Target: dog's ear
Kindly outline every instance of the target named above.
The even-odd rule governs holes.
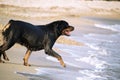
[[[65,21],[62,20],[58,22],[57,28],[61,31],[69,26],[69,24]]]

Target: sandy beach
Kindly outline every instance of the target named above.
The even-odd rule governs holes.
[[[46,24],[56,20],[65,20],[75,27],[75,31],[72,32],[70,37],[62,36],[58,39],[53,49],[61,55],[65,61],[65,62],[67,66],[66,68],[61,67],[61,66],[57,60],[46,55],[43,50],[39,51],[33,52],[29,60],[29,62],[32,66],[29,67],[23,66],[23,58],[25,54],[26,50],[26,48],[17,44],[6,52],[10,60],[11,61],[9,61],[5,63],[0,63],[0,79],[3,80],[67,80],[65,79],[74,80],[110,80],[109,78],[108,75],[103,78],[101,78],[102,74],[98,73],[97,76],[93,77],[92,72],[90,72],[92,77],[90,79],[88,75],[87,74],[87,79],[82,72],[84,69],[88,74],[90,73],[86,70],[96,70],[96,67],[95,62],[86,62],[82,61],[84,56],[85,57],[90,54],[90,50],[94,53],[100,53],[97,47],[96,50],[92,50],[86,43],[87,41],[89,44],[89,39],[91,39],[91,44],[92,42],[96,36],[95,34],[100,35],[111,35],[119,33],[115,30],[110,29],[100,28],[98,24],[104,23],[108,23],[112,25],[114,24],[118,24],[120,21],[120,2],[114,1],[106,2],[108,1],[87,1],[71,0],[72,3],[68,4],[69,0],[63,1],[65,0],[58,0],[58,2],[53,2],[52,6],[50,3],[50,0],[48,0],[48,3],[46,3],[42,0],[41,1],[37,0],[34,3],[33,0],[32,0],[24,2],[24,0],[18,0],[15,4],[14,0],[12,1],[4,0],[0,0],[0,30],[2,29],[7,22],[11,19],[23,20],[37,25],[40,24]],[[93,61],[97,59],[92,56]],[[119,38],[112,38],[116,40]],[[91,37],[92,35],[93,39],[92,41]],[[96,45],[98,39],[96,39]],[[103,50],[103,52],[101,54],[105,52]],[[97,65],[97,69],[99,65]],[[114,79],[110,79],[112,80],[116,80]],[[45,3],[44,5],[41,4]],[[57,4],[60,3],[62,4]]]

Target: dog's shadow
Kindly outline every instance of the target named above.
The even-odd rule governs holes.
[[[51,68],[56,68],[60,69],[64,67],[59,66],[49,65],[42,65],[30,64],[32,66],[25,66],[26,67],[33,67],[37,68],[38,67]],[[24,66],[24,65],[21,63],[8,62],[6,62],[2,64],[10,64],[17,65]]]
[[[20,72],[22,71],[17,71],[15,72],[16,74],[24,76],[32,80],[34,79],[39,80],[59,80],[60,76],[59,78],[59,75],[63,76],[63,73],[65,78],[68,74],[73,74],[73,73],[77,74],[79,72],[77,71],[83,70],[87,70],[84,68],[79,68],[68,65],[66,66],[68,67],[64,68],[63,67],[59,65],[60,66],[56,65],[57,66],[50,64],[52,65],[39,65],[31,64],[31,66],[30,67],[33,67],[31,68],[30,69],[30,71],[32,69],[35,69],[36,70],[35,74],[34,72],[24,72],[26,71],[22,72],[24,71]],[[21,67],[24,66],[22,63],[6,62],[5,64],[15,65],[16,67],[16,65]],[[28,70],[29,70],[28,68],[30,68],[28,67],[30,66],[27,66],[24,68]]]
[[[68,65],[65,67],[60,66],[62,65],[51,65],[53,64],[49,65],[41,65],[31,64],[31,66],[24,66],[22,63],[18,63],[10,62],[6,62],[3,64],[10,64],[17,65],[22,67],[23,66],[27,68],[28,67],[28,68],[31,67],[36,69],[39,68],[47,68],[56,69],[60,69],[65,70],[72,71],[85,70],[87,68],[80,68]]]

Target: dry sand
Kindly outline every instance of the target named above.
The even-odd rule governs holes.
[[[7,12],[9,14],[6,14],[6,11],[3,11],[3,8],[0,8],[1,12],[2,10],[3,12],[4,13],[0,12],[0,23],[4,25],[8,22],[8,20],[12,18],[15,19],[25,20],[31,22],[35,24],[43,24],[48,23],[55,20],[62,19],[66,20],[71,23],[70,24],[75,26],[76,30],[73,32],[73,36],[75,35],[79,35],[79,32],[86,33],[88,33],[92,31],[97,32],[95,27],[94,29],[92,26],[92,24],[95,22],[84,19],[80,19],[80,17],[91,16],[97,17],[110,18],[119,18],[120,16],[120,2],[110,2],[110,4],[107,8],[108,9],[104,9],[108,3],[109,2],[102,2],[102,1],[99,3],[100,2],[96,2],[97,4],[95,5],[95,1],[94,3],[90,2],[83,2],[83,4],[85,4],[89,5],[92,10],[87,10],[86,7],[84,12],[82,9],[78,15],[78,12],[74,12],[70,11],[71,12],[69,16],[67,12],[68,11],[64,11],[65,15],[61,14],[57,16],[51,16],[36,18],[37,17],[30,18],[25,16],[17,15],[18,12],[11,12],[16,14],[10,14]],[[0,65],[0,79],[3,80],[29,80],[26,77],[16,74],[16,71],[21,72],[35,73],[36,72],[35,69],[37,67],[54,67],[56,66],[56,64],[52,65],[52,63],[48,64],[44,60],[44,56],[45,56],[43,52],[38,52],[41,53],[40,55],[42,58],[38,60],[35,58],[39,55],[38,53],[31,55],[32,58],[30,60],[33,65],[34,66],[28,67],[23,66],[23,61],[22,59],[25,53],[26,49],[26,48],[23,47],[18,45],[15,45],[14,47],[7,51],[7,53],[10,59],[10,62],[2,63]],[[64,37],[60,37],[57,41],[57,43],[61,44],[72,45],[80,46],[84,46],[84,44],[68,38]],[[54,12],[58,11],[58,7],[57,7],[52,8]],[[12,8],[7,10],[10,12],[15,10],[17,9],[13,9],[11,5],[10,7]],[[110,5],[113,5],[115,6],[115,3],[117,7],[109,8]],[[55,49],[58,53],[61,52],[59,49]],[[110,33],[109,30],[104,31],[109,34]],[[46,12],[49,14],[49,11]],[[51,14],[52,14],[51,10],[50,13]],[[4,8],[6,7],[4,6],[3,6]],[[97,6],[98,3],[99,5]],[[26,9],[25,11],[27,12]],[[44,61],[45,62],[41,62],[43,61]],[[92,6],[93,4],[94,6]],[[84,8],[83,6],[82,8]],[[42,9],[41,11],[43,11]],[[59,64],[58,66],[60,66]],[[31,13],[30,14],[31,16]]]

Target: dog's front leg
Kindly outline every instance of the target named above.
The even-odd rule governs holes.
[[[45,49],[45,53],[49,55],[57,58],[62,66],[65,67],[66,67],[66,66],[61,56],[51,49]]]

